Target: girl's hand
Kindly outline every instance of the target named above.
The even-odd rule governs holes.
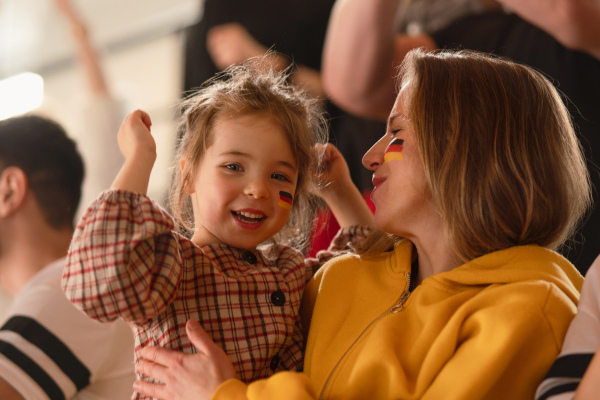
[[[152,123],[149,115],[145,112],[141,110],[135,110],[126,116],[119,130],[117,137],[120,149],[126,160],[130,160],[134,159],[154,162],[156,158],[156,145],[150,131]]]
[[[370,210],[358,189],[352,181],[347,163],[342,155],[336,147],[331,144],[320,145],[315,146],[314,152],[323,152],[322,160],[319,167],[320,177],[317,179],[321,181],[316,194],[323,198],[326,202],[341,228],[357,225],[361,225],[368,226],[373,225],[373,216]],[[318,155],[315,159],[319,159]]]
[[[141,359],[136,368],[136,372],[161,382],[161,384],[139,380],[135,382],[134,387],[137,392],[160,399],[170,400],[209,399],[220,384],[236,376],[232,363],[222,349],[214,343],[197,321],[189,320],[186,326],[186,332],[192,343],[200,353],[194,354],[187,354],[177,351],[155,347],[147,347],[141,350]]]
[[[320,184],[317,194],[327,200],[327,196],[344,188],[354,186],[346,160],[337,148],[332,144],[329,143],[325,144],[316,144],[314,152],[322,152],[323,155],[318,169],[319,173],[317,180]]]

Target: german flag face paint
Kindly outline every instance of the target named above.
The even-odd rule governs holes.
[[[291,210],[292,206],[293,196],[289,193],[284,191],[280,191],[279,194],[279,200],[278,205],[283,208],[287,210]]]
[[[402,155],[404,139],[394,139],[388,146],[385,151],[384,156],[384,160],[386,163],[395,160],[403,160],[403,153]]]

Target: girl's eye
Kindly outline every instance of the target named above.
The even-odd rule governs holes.
[[[232,171],[242,171],[242,167],[240,165],[236,164],[228,164],[224,166],[224,167]]]
[[[279,173],[275,173],[271,175],[271,178],[277,180],[289,182],[292,182],[284,175]]]

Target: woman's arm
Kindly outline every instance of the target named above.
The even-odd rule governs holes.
[[[136,368],[136,373],[159,380],[162,384],[139,380],[133,385],[136,391],[155,398],[172,400],[232,399],[273,399],[306,400],[316,398],[307,377],[301,373],[284,372],[276,374],[270,378],[247,385],[236,379],[233,367],[229,359],[222,349],[213,342],[197,321],[191,320],[186,325],[186,332],[193,345],[198,349],[198,353],[192,355],[157,347],[147,347],[141,350],[141,359]]]

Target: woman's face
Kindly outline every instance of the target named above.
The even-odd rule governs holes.
[[[374,218],[378,228],[386,232],[411,239],[419,236],[421,231],[426,232],[432,223],[439,223],[439,216],[434,212],[427,199],[429,191],[423,165],[415,141],[415,135],[407,115],[405,114],[404,101],[406,90],[401,90],[388,120],[386,134],[363,156],[363,165],[368,169],[373,171],[373,183],[374,187],[371,197],[376,207]]]

